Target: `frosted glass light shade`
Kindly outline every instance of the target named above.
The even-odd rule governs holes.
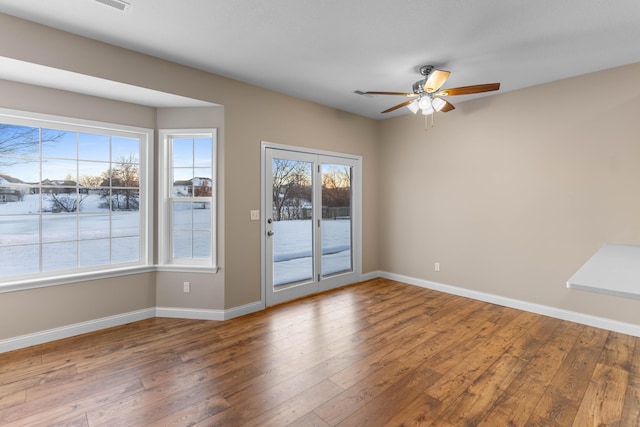
[[[418,100],[416,100],[414,101],[408,105],[407,106],[408,109],[414,114],[416,114],[418,111],[420,109]]]
[[[432,105],[432,101],[430,97],[428,96],[424,96],[422,97],[421,97],[418,104],[421,110],[423,115],[429,115],[433,113],[434,113],[434,109]]]
[[[421,110],[430,109],[431,107],[431,100],[429,96],[422,96],[419,100],[419,106]]]
[[[435,111],[441,111],[444,106],[446,105],[446,101],[442,100],[444,99],[438,98],[437,97],[432,100],[432,105]]]

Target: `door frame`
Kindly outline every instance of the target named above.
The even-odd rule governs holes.
[[[319,156],[326,156],[346,159],[357,162],[353,169],[352,196],[352,228],[353,238],[352,250],[353,272],[340,276],[336,276],[334,280],[328,279],[319,282],[319,292],[362,281],[362,156],[353,155],[322,150],[273,143],[266,141],[261,141],[261,162],[260,169],[261,177],[260,181],[261,185],[260,189],[261,199],[260,208],[262,212],[260,216],[261,250],[261,302],[267,307],[266,294],[267,246],[270,242],[267,238],[266,220],[272,216],[267,211],[267,197],[271,197],[271,192],[266,193],[266,155],[267,149],[272,149],[309,154]],[[331,280],[331,286],[325,285]]]

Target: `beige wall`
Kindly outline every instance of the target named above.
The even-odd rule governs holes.
[[[224,106],[224,123],[221,141],[223,161],[219,168],[224,184],[221,190],[221,205],[223,209],[219,216],[224,221],[219,244],[221,270],[215,275],[207,275],[160,272],[153,275],[156,285],[153,306],[213,309],[231,308],[260,301],[260,223],[249,220],[249,210],[260,209],[260,143],[264,140],[276,143],[302,146],[363,156],[363,272],[378,270],[378,201],[378,188],[367,183],[377,183],[377,125],[375,121],[283,95],[193,69],[55,30],[5,15],[0,14],[0,39],[13,41],[0,44],[0,56],[85,74],[206,101]],[[162,110],[105,100],[25,85],[0,81],[2,93],[0,107],[11,108],[154,128],[157,120],[168,127],[178,123],[187,127],[192,125],[175,117],[168,121]],[[19,302],[21,309],[13,312],[22,314],[2,324],[0,339],[49,328],[62,323],[57,308],[46,309],[41,318],[50,318],[46,325],[28,323],[31,328],[13,327],[31,315],[28,308],[32,305],[40,306],[41,291],[22,291],[20,299],[8,294],[0,294],[0,305]],[[96,317],[126,312],[125,305],[113,303],[108,310],[95,311]],[[78,316],[64,317],[64,322],[81,322],[92,316],[89,309]],[[192,282],[192,294],[186,295],[180,292],[184,279]],[[90,105],[74,107],[75,99],[81,99]],[[84,298],[72,300],[77,304],[85,304]],[[81,293],[91,299],[92,292]],[[3,87],[10,87],[12,92],[4,92]],[[56,287],[52,287],[50,293],[56,295]],[[76,284],[75,288],[91,285]],[[121,298],[129,298],[125,291]]]
[[[142,273],[133,275],[54,286],[0,294],[0,340],[94,320],[155,307],[155,273]]]
[[[640,325],[640,301],[607,296],[567,289],[566,280],[605,243],[640,244],[640,64],[636,64],[459,104],[453,112],[435,116],[435,127],[425,130],[422,118],[410,115],[383,121],[380,128],[380,169],[381,213],[380,270],[426,280]],[[441,272],[434,272],[434,262],[441,262]]]

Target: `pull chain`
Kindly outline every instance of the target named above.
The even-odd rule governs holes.
[[[425,115],[425,131],[427,131],[429,126],[429,116],[431,119],[431,127],[434,127],[434,115],[436,114],[428,114],[430,115]]]

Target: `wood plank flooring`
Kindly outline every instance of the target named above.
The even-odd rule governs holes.
[[[599,426],[640,427],[640,338],[624,335],[382,279],[376,279],[279,306],[226,322],[155,318],[0,355],[0,425],[5,426],[349,426],[555,426]]]

